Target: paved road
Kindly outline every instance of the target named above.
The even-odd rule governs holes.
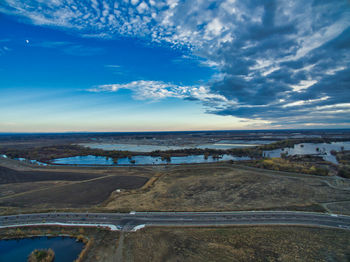
[[[120,229],[124,231],[131,231],[137,229],[139,225],[152,226],[218,226],[241,225],[302,225],[339,228],[350,230],[350,216],[324,214],[320,213],[276,211],[246,211],[242,212],[158,212],[114,213],[49,213],[25,214],[6,216],[0,216],[0,227],[5,227],[36,224],[46,224],[61,223],[65,224],[110,225],[114,228]]]

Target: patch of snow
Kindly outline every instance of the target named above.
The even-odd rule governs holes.
[[[121,228],[117,226],[112,224],[98,224],[80,223],[66,223],[50,222],[46,222],[48,223],[42,222],[44,223],[38,223],[20,224],[12,225],[0,226],[0,228],[20,227],[25,226],[39,226],[43,225],[48,226],[46,225],[55,226],[53,225],[62,226],[78,226],[97,227],[106,227],[110,229],[112,231],[119,231],[120,229]]]
[[[142,225],[135,226],[132,230],[134,232],[143,228],[147,225],[143,224],[140,224]]]

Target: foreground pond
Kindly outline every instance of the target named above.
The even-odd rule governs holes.
[[[54,250],[55,254],[55,262],[69,262],[74,261],[78,257],[80,253],[83,248],[84,244],[80,242],[77,242],[75,238],[63,237],[55,237],[51,238],[45,237],[36,237],[34,238],[15,239],[7,240],[0,240],[0,261],[4,261],[19,262],[27,261],[28,256],[33,250],[38,249],[46,249],[50,248]]]
[[[307,154],[318,155],[322,156],[324,160],[329,161],[336,164],[338,163],[335,156],[334,157],[331,153],[332,150],[338,151],[345,150],[350,150],[350,142],[349,141],[345,142],[333,142],[329,144],[327,143],[305,143],[293,145],[295,146],[291,148],[287,148],[265,151],[264,152],[265,157],[280,157],[282,153],[286,153],[289,155],[303,155]]]
[[[170,162],[161,159],[161,157],[143,156],[134,156],[130,158],[119,158],[117,163],[113,163],[113,160],[110,158],[99,156],[94,156],[90,155],[86,156],[81,156],[62,158],[52,160],[52,163],[56,164],[79,165],[147,165],[168,164],[166,163],[175,164],[205,163],[232,160],[238,161],[243,160],[249,160],[249,157],[238,157],[225,154],[227,155],[222,155],[219,159],[208,156],[207,160],[203,155],[194,155],[178,157],[172,157]]]

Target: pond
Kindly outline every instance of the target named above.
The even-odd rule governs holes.
[[[51,161],[54,164],[79,165],[147,165],[168,164],[166,163],[175,164],[179,164],[202,163],[208,163],[222,161],[233,160],[238,161],[245,160],[249,160],[249,157],[239,157],[225,154],[219,158],[215,158],[209,155],[207,159],[202,155],[195,155],[176,157],[172,157],[170,162],[161,159],[161,157],[145,156],[134,156],[130,158],[119,158],[117,163],[113,163],[112,159],[107,157],[90,155],[86,156],[80,156],[63,158],[55,159]]]
[[[36,237],[32,238],[17,239],[5,240],[0,240],[0,261],[4,261],[19,262],[27,261],[28,256],[33,250],[38,249],[46,249],[50,248],[54,250],[55,254],[55,262],[67,262],[74,261],[78,257],[84,246],[84,244],[80,242],[77,242],[75,238],[65,237],[54,237],[50,238],[46,237]]]
[[[331,153],[332,150],[339,151],[343,150],[342,149],[346,150],[350,150],[350,142],[348,141],[346,142],[333,142],[329,144],[327,143],[307,143],[297,144],[290,148],[277,149],[268,151],[264,151],[265,157],[280,157],[282,153],[288,153],[288,155],[304,155],[309,154],[322,156],[324,160],[337,164],[338,163],[335,156],[334,157]]]

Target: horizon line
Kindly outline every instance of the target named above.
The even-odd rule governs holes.
[[[319,127],[321,128],[298,128],[276,129],[229,129],[207,130],[168,130],[164,131],[160,130],[150,131],[60,131],[54,132],[56,131],[40,132],[42,131],[36,132],[1,132],[0,130],[0,135],[7,134],[76,134],[87,133],[85,134],[92,133],[99,134],[128,133],[178,133],[201,132],[228,132],[251,131],[289,131],[308,130],[310,131],[315,130],[349,130],[350,132],[350,128],[323,128]]]

